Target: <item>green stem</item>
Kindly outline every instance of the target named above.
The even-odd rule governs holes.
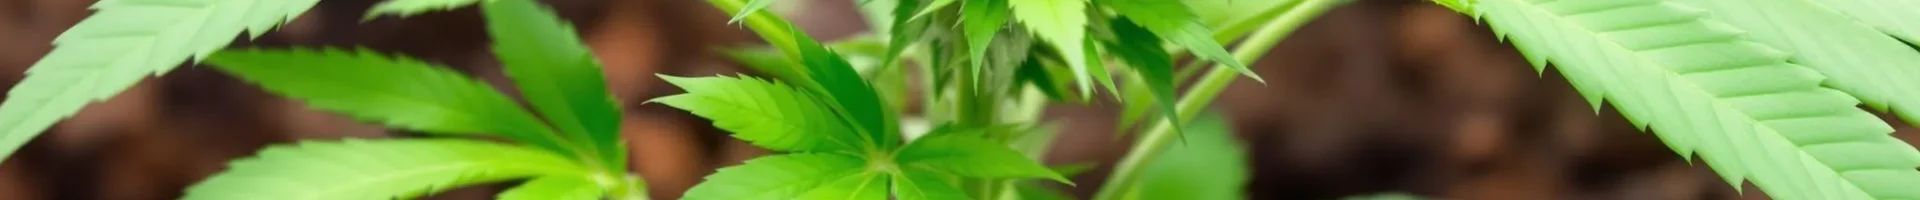
[[[1115,200],[1132,191],[1138,183],[1142,168],[1159,155],[1177,136],[1168,120],[1159,120],[1144,133],[1142,138],[1120,162],[1096,196],[1095,200]],[[1315,18],[1341,3],[1341,0],[1307,0],[1296,6],[1292,6],[1285,12],[1256,31],[1232,51],[1236,59],[1251,62],[1267,54],[1273,46],[1310,20]],[[1238,72],[1226,66],[1215,65],[1176,103],[1177,119],[1183,121],[1190,121],[1211,102],[1235,79],[1239,77]]]
[[[788,22],[783,19],[768,12],[754,12],[741,21],[748,28],[772,45],[791,55],[798,55],[798,48],[795,39],[787,26]],[[731,14],[739,13],[743,10],[746,3],[741,0],[706,0],[711,4],[726,13]],[[795,63],[800,63],[797,56],[786,56]]]

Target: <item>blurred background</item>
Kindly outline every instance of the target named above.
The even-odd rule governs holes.
[[[1329,199],[1384,192],[1403,192],[1443,199],[1624,199],[1629,200],[1766,199],[1753,188],[1742,196],[1700,164],[1687,164],[1648,133],[1639,133],[1609,108],[1591,109],[1554,71],[1540,77],[1516,52],[1473,21],[1421,0],[1359,0],[1313,21],[1254,65],[1269,82],[1265,86],[1242,78],[1216,103],[1246,148],[1252,176],[1246,188],[1250,199]],[[406,136],[410,134],[310,109],[204,67],[187,67],[160,78],[150,78],[110,101],[93,105],[28,144],[20,153],[0,164],[0,200],[121,200],[176,199],[185,187],[221,169],[225,161],[249,155],[264,145],[306,139]],[[758,44],[758,40],[737,25],[726,24],[726,15],[698,0],[544,0],[572,21],[605,65],[609,84],[626,108],[623,132],[632,148],[633,169],[644,176],[655,199],[673,199],[719,167],[734,165],[766,152],[733,139],[697,117],[660,105],[639,102],[680,92],[652,75],[658,73],[686,76],[751,73],[716,54],[715,47]],[[314,9],[277,32],[237,46],[358,46],[419,57],[507,86],[492,57],[477,9],[467,8],[404,19],[383,18],[362,23],[359,19],[376,0],[324,0]],[[11,85],[22,78],[22,72],[51,49],[54,37],[89,14],[90,0],[0,0],[0,57],[0,80]],[[1052,164],[1101,163],[1092,171],[1072,178],[1081,185],[1067,189],[1079,197],[1090,197],[1113,162],[1125,153],[1128,139],[1116,138],[1117,103],[1097,102],[1087,105],[1058,105],[1047,111],[1064,132],[1044,161]],[[786,0],[774,8],[823,41],[847,38],[867,30],[853,0]],[[429,199],[488,199],[500,187],[478,187],[436,196]],[[1920,139],[1920,131],[1900,124],[1898,133],[1904,140]]]

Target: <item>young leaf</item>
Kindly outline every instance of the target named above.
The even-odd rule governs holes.
[[[1601,97],[1614,104],[1636,126],[1647,127],[1683,157],[1697,153],[1733,186],[1747,178],[1776,199],[1872,199],[1876,197],[1913,197],[1907,188],[1920,179],[1909,179],[1920,162],[1920,155],[1910,146],[1888,135],[1892,129],[1870,113],[1853,107],[1860,102],[1842,92],[1818,86],[1824,77],[1811,69],[1787,62],[1789,54],[1746,39],[1744,31],[1707,17],[1706,12],[1680,3],[1657,0],[1627,0],[1583,3],[1553,3],[1549,1],[1501,0],[1480,0],[1465,10],[1479,11],[1496,33],[1513,42],[1538,69],[1552,62],[1597,109]]]
[[[985,59],[987,52],[997,33],[1007,22],[1009,15],[1007,0],[967,0],[962,6],[961,14],[962,18],[963,34],[967,43],[973,70],[971,74],[981,74],[986,62]],[[981,82],[976,79],[976,83]]]
[[[274,50],[246,49],[221,51],[208,59],[214,68],[261,86],[272,93],[303,101],[315,108],[337,112],[365,120],[374,120],[392,126],[425,131],[432,133],[459,134],[485,133],[496,134],[572,156],[576,155],[567,141],[552,134],[548,128],[510,99],[484,83],[443,68],[434,67],[420,61],[404,58],[389,58],[370,51],[320,50]]]
[[[494,53],[504,65],[504,71],[517,85],[521,94],[547,122],[578,144],[584,144],[610,169],[626,169],[626,157],[619,130],[622,116],[608,89],[599,63],[569,25],[534,0],[494,0],[482,8],[488,31],[494,40]]]
[[[188,188],[184,200],[256,199],[305,200],[356,199],[408,199],[469,185],[523,178],[546,176],[581,176],[589,172],[574,162],[545,151],[468,139],[419,139],[349,140],[330,142],[307,141],[296,145],[277,145],[269,147],[255,156],[235,161],[226,170]]]
[[[1177,0],[1104,0],[1110,2],[1102,3],[1132,22],[1158,36],[1149,40],[1135,40],[1121,41],[1129,44],[1138,45],[1146,43],[1158,43],[1158,37],[1163,37],[1167,40],[1179,45],[1184,46],[1195,55],[1200,58],[1216,62],[1234,68],[1244,75],[1260,82],[1265,81],[1244,64],[1230,55],[1219,42],[1213,39],[1214,33],[1202,23],[1198,19],[1186,5]]]
[[[482,2],[491,2],[494,0],[387,0],[375,5],[367,11],[365,18],[372,18],[384,15],[392,15],[404,17],[417,15],[421,13],[436,11],[450,10],[459,8]]]
[[[887,177],[880,173],[870,172],[866,172],[843,177],[829,177],[837,180],[823,185],[800,196],[795,199],[812,200],[884,200],[888,199],[888,184]]]
[[[852,123],[855,131],[865,134],[878,149],[889,149],[899,145],[900,137],[897,133],[898,124],[892,114],[882,102],[874,88],[861,77],[847,60],[822,46],[818,42],[789,24],[788,27],[795,39],[796,47],[806,68],[804,73],[821,88],[817,89],[834,103],[837,113],[841,113],[842,118]]]
[[[1093,84],[1092,76],[1097,75],[1091,73],[1087,61],[1091,59],[1086,54],[1083,40],[1086,36],[1087,16],[1085,12],[1086,0],[1009,0],[1013,13],[1013,17],[1017,19],[1041,38],[1054,46],[1073,70],[1075,79],[1079,86],[1080,95],[1090,95]],[[1102,76],[1107,74],[1096,74]]]
[[[90,102],[104,100],[123,91],[145,77],[164,74],[192,58],[194,62],[227,45],[240,33],[247,32],[247,38],[255,38],[311,8],[318,0],[187,0],[159,1],[114,0],[95,3],[92,8],[97,11],[54,39],[55,48],[27,70],[27,76],[13,87],[0,107],[0,159],[8,157],[21,146],[60,120],[73,115]]]
[[[693,200],[787,199],[803,194],[839,178],[854,174],[863,168],[864,161],[859,158],[840,154],[814,153],[800,153],[761,157],[746,161],[743,165],[724,168],[709,176],[701,183],[688,190],[683,199]]]
[[[901,200],[961,200],[970,199],[967,195],[937,172],[918,169],[905,169],[905,173],[901,173],[892,175],[894,187],[897,192],[896,196]]]
[[[1224,116],[1215,112],[1202,115],[1198,118],[1194,119],[1186,131],[1184,143],[1171,146],[1160,156],[1143,169],[1141,184],[1137,186],[1138,199],[1233,200],[1246,198],[1244,189],[1250,176],[1246,154],[1239,143],[1233,137],[1233,133]]]
[[[548,176],[535,179],[509,189],[498,195],[497,199],[504,200],[596,200],[601,198],[605,192],[601,187],[591,180],[584,177],[568,176]]]
[[[1152,104],[1158,108],[1158,113],[1170,122],[1176,130],[1181,130],[1182,124],[1175,116],[1175,91],[1173,65],[1173,60],[1162,47],[1155,34],[1131,22],[1123,20],[1114,20],[1111,26],[1117,41],[1105,44],[1109,50],[1116,54],[1141,77],[1144,85],[1151,97]],[[1122,116],[1141,116],[1145,113],[1127,112]],[[1123,124],[1130,124],[1129,120],[1123,118]],[[1128,102],[1128,104],[1139,104],[1142,102]]]
[[[686,110],[713,121],[715,126],[732,133],[738,138],[751,142],[757,146],[779,151],[807,152],[852,151],[861,148],[861,137],[847,127],[828,109],[827,105],[790,86],[777,82],[770,82],[748,77],[735,78],[723,76],[696,78],[675,77],[662,75],[662,79],[683,89],[689,93],[657,98],[651,101]]]
[[[1825,82],[1827,86],[1853,95],[1873,109],[1894,113],[1909,122],[1920,122],[1920,51],[1867,25],[1859,23],[1840,13],[1809,1],[1801,0],[1754,1],[1700,0],[1688,0],[1681,2],[1697,5],[1732,25],[1754,31],[1748,34],[1750,39],[1795,53],[1793,62],[1815,69],[1830,78]],[[1889,6],[1903,4],[1890,2]],[[1915,174],[1915,179],[1920,179],[1920,174]]]
[[[986,140],[970,135],[939,135],[918,139],[904,148],[895,159],[898,164],[904,167],[920,167],[967,177],[982,178],[1048,178],[1064,183],[1072,183],[1039,163],[1011,149],[1006,145]]]

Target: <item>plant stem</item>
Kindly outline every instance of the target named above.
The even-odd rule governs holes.
[[[1158,156],[1177,135],[1168,120],[1159,120],[1144,133],[1142,138],[1120,162],[1096,196],[1095,200],[1115,200],[1128,193],[1138,184],[1142,168]],[[1232,51],[1233,56],[1237,59],[1251,63],[1265,55],[1281,40],[1309,21],[1321,15],[1343,1],[1337,0],[1307,0],[1289,8],[1286,12],[1268,22]],[[1176,104],[1177,119],[1183,121],[1191,121],[1234,80],[1240,76],[1237,71],[1222,65],[1214,65]]]
[[[798,55],[798,48],[795,39],[787,26],[788,22],[783,19],[768,12],[763,12],[750,13],[746,18],[741,20],[747,27],[770,44],[791,55]],[[743,11],[745,4],[742,0],[706,0],[710,4],[728,14],[734,14]],[[789,59],[798,59],[798,56],[788,56]],[[794,63],[801,63],[796,60]]]

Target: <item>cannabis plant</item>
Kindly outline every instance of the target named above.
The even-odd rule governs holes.
[[[1106,98],[1123,104],[1122,124],[1149,123],[1093,199],[1238,199],[1246,165],[1217,116],[1201,112],[1235,78],[1261,79],[1246,66],[1305,22],[1342,3],[1338,0],[1245,1],[1257,6],[1226,6],[1258,12],[1194,12],[1236,3],[1213,0],[860,0],[874,34],[841,41],[819,42],[776,15],[762,11],[777,1],[707,0],[765,39],[770,47],[729,48],[723,52],[766,76],[660,77],[688,92],[647,101],[688,111],[754,145],[781,152],[722,169],[686,193],[686,199],[1068,199],[1046,183],[1076,184],[1065,179],[1090,165],[1044,165],[1037,161],[1055,135],[1039,113],[1050,103],[1084,103]],[[644,184],[625,172],[627,161],[618,134],[619,106],[611,101],[595,61],[568,26],[531,0],[391,0],[376,6],[369,16],[408,15],[481,3],[500,60],[535,112],[529,112],[484,84],[423,62],[359,49],[223,50],[233,35],[256,37],[310,8],[315,0],[102,0],[92,15],[54,41],[58,47],[33,67],[0,108],[0,158],[91,101],[112,97],[148,74],[161,75],[182,63],[201,63],[322,109],[440,136],[427,139],[353,139],[274,146],[189,189],[187,199],[378,199],[419,197],[450,188],[483,183],[526,180],[499,196],[504,199],[642,199]],[[1920,31],[1920,2],[1891,0],[1437,0],[1433,1],[1488,24],[1500,39],[1515,44],[1539,72],[1555,66],[1598,111],[1607,102],[1639,127],[1658,136],[1683,159],[1701,158],[1733,187],[1749,180],[1776,199],[1920,199],[1920,150],[1887,134],[1893,130],[1873,112],[1887,112],[1910,124],[1920,124],[1920,78],[1920,52],[1913,47]]]

